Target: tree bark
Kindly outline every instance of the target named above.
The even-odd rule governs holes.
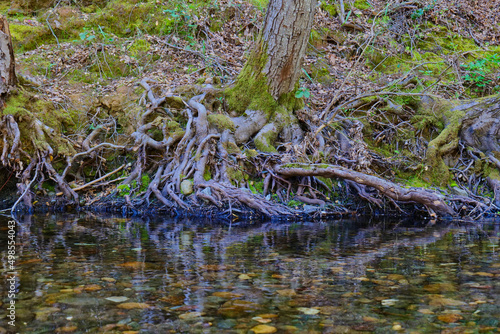
[[[310,35],[316,4],[316,0],[303,0],[299,1],[283,0],[270,0],[265,19],[265,23],[260,38],[260,43],[257,44],[257,54],[264,53],[267,57],[267,61],[262,69],[262,73],[268,78],[269,92],[276,99],[282,95],[293,91],[296,83],[300,75],[300,70]]]
[[[253,100],[262,99],[260,95],[269,94],[276,102],[284,95],[293,91],[300,75],[300,70],[308,42],[312,26],[316,4],[316,0],[270,0],[266,13],[264,25],[250,56],[240,74],[234,88],[235,101],[234,105],[241,104],[241,99],[245,105],[239,107],[240,111],[251,104],[252,100],[244,96],[249,94],[253,95]]]
[[[14,55],[11,37],[9,27],[6,18],[0,15],[0,109],[3,108],[5,98],[11,87],[16,84],[15,63]]]

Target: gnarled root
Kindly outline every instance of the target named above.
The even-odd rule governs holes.
[[[280,165],[275,167],[275,172],[285,177],[308,176],[320,176],[330,178],[338,178],[351,181],[359,185],[372,187],[376,189],[384,195],[396,201],[405,202],[413,202],[421,204],[433,212],[436,212],[442,215],[455,215],[454,210],[436,193],[427,190],[414,188],[410,189],[403,188],[387,180],[374,176],[358,172],[340,166],[321,164],[323,165],[307,164],[294,164],[292,165]]]

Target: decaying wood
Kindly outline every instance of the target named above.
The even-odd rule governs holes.
[[[10,32],[9,27],[7,20],[4,16],[0,15],[0,108],[2,108],[4,104],[6,95],[12,87],[16,84],[15,65],[15,61],[14,54]]]

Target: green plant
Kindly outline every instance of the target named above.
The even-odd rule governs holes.
[[[310,92],[307,88],[303,87],[299,87],[295,93],[295,97],[298,98],[309,98],[310,96]]]
[[[416,19],[421,17],[427,12],[431,10],[435,7],[436,0],[434,0],[432,3],[420,9],[416,9],[411,15],[412,20],[413,19]]]
[[[89,29],[84,28],[84,31],[79,34],[80,40],[86,42],[90,42],[97,37],[95,35],[93,29],[91,30],[87,30]]]
[[[300,207],[304,204],[302,202],[295,200],[290,200],[287,204],[287,206],[292,207]]]
[[[117,186],[118,193],[120,197],[122,197],[130,194],[130,192],[131,188],[129,184],[121,184]]]
[[[479,59],[468,64],[461,65],[467,73],[461,77],[467,82],[476,86],[483,89],[492,81],[487,75],[491,72],[491,66],[500,66],[500,58],[499,54],[494,54],[485,58]]]

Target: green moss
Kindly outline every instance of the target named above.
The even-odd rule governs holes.
[[[221,31],[223,26],[223,22],[219,20],[212,20],[210,23],[210,30],[213,32],[217,32]]]
[[[335,77],[330,75],[331,68],[327,61],[323,59],[319,59],[315,62],[306,67],[306,70],[310,73],[310,77],[316,81],[324,85],[328,85],[335,81]]]
[[[29,97],[23,93],[21,93],[16,95],[11,95],[8,100],[7,100],[5,109],[3,109],[2,114],[5,115],[12,115],[16,117],[20,117],[31,113],[25,108],[28,103],[29,99]]]
[[[247,157],[252,158],[253,158],[259,155],[259,152],[255,151],[257,150],[251,149],[246,149],[244,152]]]
[[[228,153],[229,154],[236,154],[241,153],[241,150],[235,143],[227,141],[225,142],[222,143],[222,144],[224,148]]]
[[[309,43],[317,47],[321,46],[323,41],[323,37],[317,30],[313,29],[312,28],[309,40]]]
[[[51,34],[49,29],[45,27],[34,26],[22,24],[12,23],[9,26],[12,38],[14,50],[17,52],[23,52],[35,49],[40,45],[47,44],[55,42],[54,38]]]
[[[325,1],[323,2],[322,0],[320,7],[323,10],[329,13],[332,17],[336,17],[338,15],[338,11],[339,11],[336,5],[331,4]]]
[[[230,167],[229,166],[226,170],[228,176],[230,180],[235,186],[239,186],[239,183],[243,182],[245,180],[245,176],[241,170],[236,168]]]
[[[276,149],[272,144],[275,140],[278,134],[274,131],[268,131],[260,136],[256,136],[254,139],[254,143],[256,147],[259,151],[273,153],[278,151]]]
[[[448,184],[451,178],[449,168],[443,160],[444,155],[453,151],[457,147],[459,140],[459,132],[461,128],[461,120],[466,113],[462,110],[454,108],[453,102],[440,100],[433,103],[421,106],[419,113],[421,115],[433,115],[441,116],[442,120],[446,125],[436,138],[433,139],[429,142],[426,154],[426,163],[428,167],[424,174],[424,181],[442,186]]]
[[[205,168],[205,171],[203,177],[205,181],[208,181],[212,179],[212,175],[210,170],[209,168]]]
[[[137,58],[142,57],[147,54],[147,53],[151,48],[151,44],[147,41],[144,39],[136,39],[130,46],[128,50],[131,56],[135,57]]]
[[[368,1],[364,0],[356,0],[354,3],[354,7],[355,7],[361,10],[365,10],[370,9],[372,8],[371,4]]]
[[[212,125],[216,126],[220,131],[224,130],[229,129],[227,130],[235,131],[235,125],[233,121],[227,116],[222,114],[209,114],[207,117],[208,122]]]
[[[262,72],[267,62],[266,48],[262,45],[256,47],[244,67],[241,71],[236,81],[235,85],[226,90],[227,101],[230,108],[242,115],[247,109],[254,110],[260,110],[266,112],[271,117],[276,109],[281,106],[290,111],[299,109],[304,106],[302,99],[297,99],[294,92],[282,95],[276,100],[269,92],[268,80]]]
[[[414,175],[407,175],[408,177],[402,179],[407,187],[427,188],[428,188],[432,185],[422,179]]]
[[[265,9],[267,7],[269,0],[251,0],[249,1],[260,9]]]

